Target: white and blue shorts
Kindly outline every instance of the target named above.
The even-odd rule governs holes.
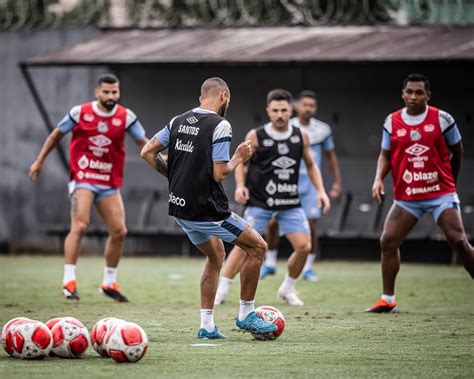
[[[321,210],[318,206],[317,195],[317,191],[313,186],[303,193],[300,192],[299,195],[301,206],[305,212],[306,216],[309,220],[315,219],[319,219],[321,216]]]
[[[307,218],[302,208],[293,208],[285,210],[277,210],[279,211],[265,209],[257,207],[247,207],[244,213],[244,219],[261,234],[264,235],[267,230],[267,226],[270,219],[274,217],[278,221],[280,237],[281,236],[293,233],[310,233],[310,227]]]
[[[232,212],[230,216],[224,220],[220,221],[192,221],[176,218],[174,218],[176,222],[183,230],[194,245],[198,245],[206,242],[210,240],[212,236],[214,236],[228,243],[233,243],[238,236],[242,233],[248,223],[238,215]]]
[[[426,213],[431,214],[436,224],[442,212],[447,209],[452,208],[460,211],[460,202],[457,193],[452,193],[450,194],[442,195],[442,196],[431,199],[426,200],[412,201],[394,200],[394,203],[408,212],[418,219],[419,219]]]
[[[69,196],[72,197],[73,193],[78,189],[87,189],[94,193],[94,202],[97,202],[106,197],[114,194],[120,192],[120,190],[116,188],[112,188],[104,186],[99,185],[95,185],[87,183],[80,183],[75,181],[71,181],[68,186],[69,188]]]

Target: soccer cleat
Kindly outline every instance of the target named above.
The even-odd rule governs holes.
[[[129,302],[129,301],[126,296],[122,294],[119,286],[115,281],[111,286],[107,286],[102,284],[99,289],[100,293],[113,299],[117,302]]]
[[[204,328],[199,329],[197,336],[198,339],[223,339],[227,338],[220,332],[219,331],[217,325],[215,325],[214,330],[211,332],[209,332]]]
[[[260,279],[264,279],[266,276],[271,275],[275,275],[276,273],[276,268],[264,265],[261,268],[260,275]]]
[[[236,320],[236,326],[239,331],[244,332],[249,332],[253,334],[260,334],[263,336],[272,333],[278,329],[278,327],[262,319],[257,315],[255,311],[253,311],[246,316],[244,320]]]
[[[395,300],[393,303],[389,303],[383,299],[380,299],[374,303],[371,307],[365,310],[365,312],[372,313],[391,313],[396,312],[397,308],[397,304]]]
[[[80,298],[77,289],[77,282],[76,280],[72,280],[62,286],[62,291],[66,299],[73,300],[79,300]]]
[[[277,293],[277,297],[282,300],[286,301],[289,305],[298,306],[303,306],[304,302],[299,298],[297,292],[293,289],[282,289],[281,286]]]
[[[315,271],[313,269],[309,269],[303,272],[303,279],[308,281],[311,282],[318,282],[319,280],[319,278]]]
[[[215,298],[214,305],[220,305],[225,303],[227,299],[227,293],[221,292],[217,292]]]

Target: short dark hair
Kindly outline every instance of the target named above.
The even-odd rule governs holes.
[[[408,75],[408,77],[404,80],[403,85],[403,89],[405,89],[408,82],[423,82],[424,84],[425,89],[427,92],[430,91],[430,83],[428,79],[428,78],[423,75],[416,73],[415,73]]]
[[[292,102],[292,97],[291,93],[286,90],[282,89],[272,89],[267,95],[267,106],[272,101],[287,101],[290,105]]]
[[[311,90],[302,90],[298,95],[296,99],[298,101],[306,97],[314,100],[317,101],[317,94],[315,91]]]
[[[97,81],[97,85],[99,86],[103,83],[112,84],[119,83],[119,81],[118,77],[112,74],[108,73],[109,74],[103,74],[98,77]]]
[[[227,83],[221,78],[219,77],[213,77],[205,80],[201,86],[201,97],[205,97],[209,95],[213,96],[217,95],[219,91],[227,91],[230,96],[230,90]]]

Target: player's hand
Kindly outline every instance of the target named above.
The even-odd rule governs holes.
[[[372,195],[373,199],[380,203],[382,202],[382,199],[385,194],[384,189],[384,185],[383,181],[379,179],[375,179],[375,180],[372,187]]]
[[[330,208],[330,200],[326,192],[322,193],[319,193],[318,191],[318,207],[321,208],[322,208],[324,214],[327,214]]]
[[[234,199],[238,204],[245,205],[249,199],[249,191],[247,187],[245,186],[240,187],[236,188],[234,196]]]
[[[30,180],[34,181],[37,179],[41,172],[43,167],[43,163],[38,161],[36,161],[30,166],[29,175]]]
[[[240,159],[241,159],[242,162],[246,162],[250,157],[252,154],[252,149],[251,142],[249,141],[245,141],[238,145],[238,146],[235,152],[235,156]]]
[[[329,195],[331,199],[336,199],[340,196],[342,191],[342,187],[339,183],[335,182],[334,182],[330,191],[329,190]]]

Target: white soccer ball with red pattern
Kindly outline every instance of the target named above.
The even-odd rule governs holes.
[[[145,355],[148,345],[148,339],[146,334],[140,326],[131,322],[122,321],[113,324],[105,338],[105,344],[108,355],[117,362],[137,362]]]
[[[42,359],[46,357],[52,349],[53,341],[51,332],[42,322],[25,318],[16,318],[8,322],[2,330],[2,343],[7,353],[13,357],[24,359]]]
[[[275,325],[278,329],[270,334],[263,335],[259,334],[253,334],[253,337],[259,340],[266,340],[270,339],[271,340],[278,338],[283,332],[285,327],[285,319],[282,313],[276,308],[272,306],[260,306],[255,311],[258,317],[259,317],[266,321]]]
[[[120,322],[124,322],[126,321],[116,318],[112,317],[108,317],[100,320],[95,324],[91,331],[90,336],[92,346],[96,352],[100,355],[104,357],[109,357],[105,344],[105,338],[108,332],[115,323]]]
[[[57,320],[54,319],[49,321],[53,326],[51,330],[53,338],[53,344],[52,353],[57,356],[64,358],[79,358],[83,357],[89,345],[89,334],[87,328],[77,319],[70,317],[64,317]]]

